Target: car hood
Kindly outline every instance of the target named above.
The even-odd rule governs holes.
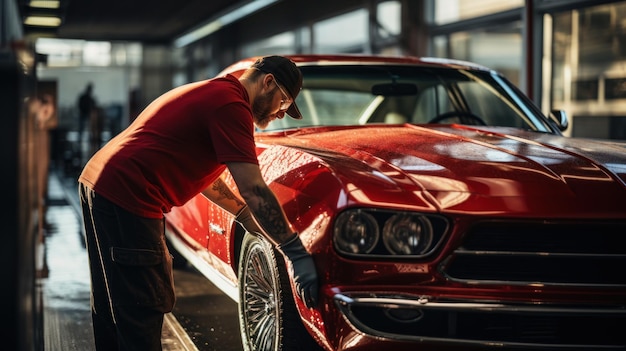
[[[408,124],[403,126],[376,126],[341,128],[314,128],[287,132],[275,141],[283,145],[297,148],[324,160],[345,186],[346,191],[360,194],[359,202],[385,203],[406,206],[417,204],[441,211],[489,212],[494,215],[498,213],[516,214],[541,213],[546,216],[596,215],[622,217],[626,216],[626,144],[573,138],[523,131],[511,128],[483,127],[479,128],[457,125],[417,126]],[[410,200],[407,194],[418,197],[420,201]]]

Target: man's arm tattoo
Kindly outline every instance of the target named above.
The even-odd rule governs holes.
[[[242,206],[246,204],[240,200],[231,190],[224,182],[223,180],[218,178],[212,185],[212,189],[219,194],[218,200],[226,199],[234,201],[238,206]]]

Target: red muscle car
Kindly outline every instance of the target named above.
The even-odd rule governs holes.
[[[167,237],[173,249],[237,302],[244,350],[506,350],[625,350],[626,335],[626,143],[564,137],[568,119],[561,110],[544,115],[524,94],[497,72],[473,63],[427,58],[338,55],[292,56],[305,77],[297,102],[304,119],[279,119],[256,136],[258,158],[264,176],[318,267],[320,302],[309,310],[294,292],[284,259],[263,235],[247,234],[231,216],[201,195],[166,214]],[[255,60],[251,58],[234,64],[221,72],[238,75]],[[225,180],[234,187],[233,179],[226,170]]]

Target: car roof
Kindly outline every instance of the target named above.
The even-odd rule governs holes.
[[[321,66],[344,65],[348,64],[363,65],[405,64],[458,69],[471,69],[476,70],[491,71],[491,69],[473,62],[443,58],[429,57],[401,56],[368,55],[358,54],[336,54],[332,55],[312,54],[307,55],[284,55],[292,60],[299,66],[307,66],[314,65]],[[263,56],[254,56],[239,61],[225,68],[219,75],[245,70],[253,64],[256,60]]]

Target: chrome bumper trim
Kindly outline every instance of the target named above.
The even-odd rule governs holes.
[[[489,340],[482,340],[446,338],[401,334],[388,333],[373,329],[362,323],[352,312],[352,307],[357,305],[387,309],[400,309],[404,308],[458,312],[506,313],[549,316],[626,316],[626,309],[592,308],[554,307],[543,305],[527,306],[497,303],[473,302],[431,302],[428,297],[390,296],[370,297],[351,297],[344,294],[336,294],[333,299],[342,313],[345,320],[356,330],[373,338],[410,342],[422,343],[426,342],[450,345],[468,345],[498,348],[506,347],[511,348],[522,348],[529,350],[626,350],[626,346],[620,345],[609,345],[530,343]]]

